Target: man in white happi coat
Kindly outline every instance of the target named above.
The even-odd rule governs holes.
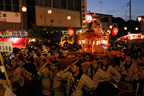
[[[69,96],[83,96],[83,90],[82,90],[83,88],[90,91],[91,90],[94,88],[93,83],[89,76],[88,76],[85,74],[83,74],[80,67],[81,65],[79,61],[80,60],[76,60],[72,61],[72,62],[70,66],[72,72],[70,72],[60,71],[57,75],[64,80],[67,80],[66,94]]]

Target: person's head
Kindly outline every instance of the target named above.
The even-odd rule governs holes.
[[[144,64],[143,63],[139,63],[138,66],[138,74],[140,79],[144,79]]]
[[[29,51],[26,47],[24,50],[24,53],[28,53]]]
[[[50,68],[52,71],[57,70],[59,66],[60,62],[56,60],[52,61],[51,60]]]
[[[11,58],[11,64],[14,68],[15,66],[16,68],[17,64],[16,58]]]
[[[79,69],[80,71],[80,68],[81,64],[79,59],[75,60],[73,60],[71,64],[71,71],[74,73],[78,71]]]
[[[86,53],[84,59],[87,61],[89,61],[91,57],[91,54],[90,53]]]
[[[137,50],[134,50],[133,55],[132,53],[132,58],[135,59],[137,59],[138,55]]]
[[[104,66],[106,66],[108,64],[109,60],[109,56],[107,55],[105,55],[102,60],[103,67]]]
[[[126,56],[126,62],[131,62],[131,53],[127,53]]]
[[[50,40],[47,40],[48,45],[50,42]]]
[[[19,60],[24,61],[24,57],[21,55],[19,55],[18,58]]]
[[[34,56],[36,53],[34,49],[32,51],[31,49],[31,54]]]
[[[46,47],[48,52],[49,50],[50,52],[50,47]]]
[[[35,65],[30,63],[26,63],[23,67],[23,73],[22,74],[26,79],[31,80],[37,75],[37,71]]]
[[[122,58],[125,58],[125,54],[126,53],[122,52],[120,53]]]
[[[30,55],[26,57],[26,63],[33,63],[34,61],[34,59],[32,55]]]
[[[142,55],[142,48],[138,48],[137,51],[138,57]]]
[[[63,48],[60,48],[59,50],[62,54],[63,52]]]
[[[100,62],[100,59],[98,58],[94,58],[92,63],[92,67],[95,69],[99,66]]]
[[[45,45],[42,45],[42,50],[45,51],[46,47]]]

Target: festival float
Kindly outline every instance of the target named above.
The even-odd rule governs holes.
[[[102,23],[101,25],[100,21],[97,20],[97,24],[93,23],[93,20],[91,15],[89,13],[87,16],[86,14],[86,19],[88,27],[87,25],[87,27],[82,33],[78,33],[78,45],[81,45],[82,49],[79,51],[84,52],[91,53],[96,54],[94,53],[99,54],[104,54],[105,50],[106,49],[104,48],[109,46],[109,33],[107,32],[103,32],[102,27]]]

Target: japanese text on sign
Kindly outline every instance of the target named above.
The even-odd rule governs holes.
[[[13,50],[12,46],[12,42],[0,42],[0,52],[12,52]]]

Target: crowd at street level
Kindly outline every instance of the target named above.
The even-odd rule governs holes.
[[[3,53],[4,63],[10,81],[12,88],[12,92],[9,88],[4,74],[0,68],[0,96],[137,96],[144,96],[143,90],[144,86],[144,66],[143,62],[144,62],[143,52],[144,52],[142,47],[135,48],[135,51],[127,49],[122,50],[120,56],[113,55],[95,56],[89,53],[85,53],[84,55],[78,54],[71,59],[64,53],[67,51],[77,51],[81,47],[76,45],[71,48],[64,47],[64,48],[53,46],[48,46],[49,44],[45,45],[42,45],[41,48],[32,48],[28,45],[24,50],[14,49],[14,52],[10,55],[7,53]]]

